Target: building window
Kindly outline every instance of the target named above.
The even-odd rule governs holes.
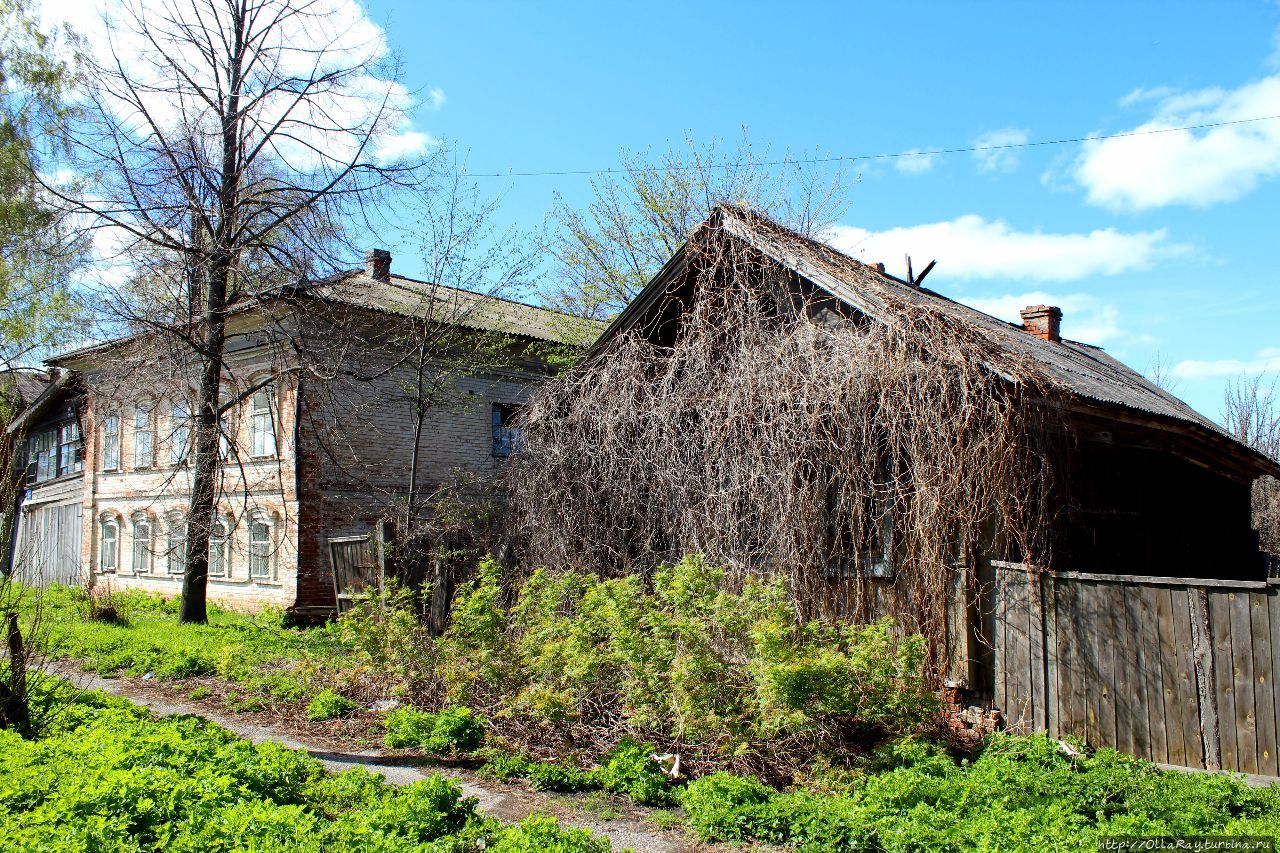
[[[151,539],[151,525],[149,520],[143,513],[133,516],[132,525],[133,540],[132,547],[132,568],[135,574],[145,574],[151,571],[152,544]]]
[[[102,470],[107,471],[118,471],[120,467],[120,419],[118,415],[109,415],[104,418],[102,429],[102,453],[103,459]]]
[[[506,458],[522,449],[525,441],[525,430],[518,425],[519,407],[495,402],[492,406],[492,453],[495,457]]]
[[[78,422],[72,421],[62,426],[59,430],[58,455],[58,476],[70,473],[77,473],[83,471],[83,449],[80,430]]]
[[[119,528],[117,522],[112,517],[104,517],[100,523],[99,572],[104,573],[115,573],[118,567],[119,547]]]
[[[227,526],[222,520],[216,520],[213,524],[210,537],[210,548],[208,573],[210,577],[221,578],[228,576],[227,548],[228,540]]]
[[[251,455],[256,458],[276,456],[276,439],[273,412],[273,395],[269,389],[264,388],[254,393],[251,398]]]
[[[43,431],[34,435],[30,440],[30,455],[35,464],[35,482],[41,482],[54,478],[57,467],[57,433],[53,431]]]
[[[272,529],[265,516],[261,515],[256,515],[250,518],[248,527],[249,543],[249,569],[250,577],[254,579],[270,579],[272,575],[272,564],[273,552]]]
[[[191,418],[191,408],[189,402],[183,401],[174,405],[171,414],[172,421],[171,428],[171,444],[170,448],[171,464],[179,465],[186,461],[189,449]]]
[[[187,528],[184,516],[180,513],[175,512],[168,515],[166,521],[166,560],[168,575],[181,575],[185,573],[186,565]]]
[[[154,435],[152,417],[150,408],[138,407],[135,412],[134,439],[134,451],[133,464],[134,468],[148,468],[152,466],[154,459]]]

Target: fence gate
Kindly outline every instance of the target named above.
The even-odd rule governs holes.
[[[1076,735],[1093,746],[1107,746],[1163,764],[1280,776],[1276,737],[1280,726],[1280,688],[1274,676],[1280,666],[1280,587],[1272,582],[1226,581],[1075,573],[1031,573],[1018,564],[993,564],[994,656],[994,698],[1010,729]]]
[[[351,608],[352,602],[366,592],[381,587],[382,575],[377,543],[369,533],[361,536],[334,537],[328,539],[328,546],[333,572],[335,595],[339,614]]]

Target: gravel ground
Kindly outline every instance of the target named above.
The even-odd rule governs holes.
[[[142,705],[160,715],[195,714],[212,721],[253,742],[273,741],[289,748],[305,750],[335,773],[357,766],[380,774],[392,785],[405,785],[437,773],[458,782],[466,796],[477,798],[479,811],[506,821],[517,821],[535,812],[555,814],[564,825],[588,829],[609,839],[614,848],[658,853],[728,849],[690,841],[677,831],[662,831],[643,821],[641,814],[623,798],[610,798],[608,811],[620,815],[612,820],[587,813],[588,795],[547,795],[514,785],[482,780],[469,770],[438,765],[423,765],[419,760],[378,750],[345,751],[340,745],[316,739],[242,715],[220,712],[204,704],[185,700],[160,682],[138,678],[109,678],[58,668],[58,673],[85,689],[99,689]]]

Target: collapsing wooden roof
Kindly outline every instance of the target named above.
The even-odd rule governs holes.
[[[728,205],[720,205],[694,236],[705,229],[717,229],[735,238],[859,314],[881,323],[898,323],[916,307],[958,323],[990,350],[990,368],[1003,374],[1006,361],[1033,365],[1042,377],[1062,391],[1068,401],[1099,414],[1185,434],[1230,461],[1243,475],[1280,475],[1280,464],[1242,443],[1209,418],[1097,347],[1065,339],[1046,339],[927,288],[904,281],[846,255],[821,242],[801,236],[761,214]],[[601,352],[613,338],[632,328],[642,329],[671,320],[671,293],[686,281],[687,243],[600,336],[589,353]]]

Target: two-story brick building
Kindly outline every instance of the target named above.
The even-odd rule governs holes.
[[[275,292],[257,294],[229,313],[221,442],[224,460],[210,547],[209,599],[242,608],[269,605],[312,612],[335,607],[334,543],[371,543],[378,525],[403,507],[410,466],[417,471],[417,494],[458,478],[481,484],[500,468],[512,442],[511,415],[549,368],[544,347],[561,345],[571,328],[569,319],[553,311],[391,275],[389,254],[374,250],[363,269]],[[181,590],[191,478],[190,453],[195,376],[143,334],[72,351],[49,360],[60,376],[10,427],[27,435],[27,486],[14,547],[14,565],[47,581],[100,583],[176,595]],[[457,363],[479,335],[490,356],[473,369]],[[429,399],[411,392],[425,384],[438,383]],[[448,347],[450,352],[414,352],[413,347]]]

